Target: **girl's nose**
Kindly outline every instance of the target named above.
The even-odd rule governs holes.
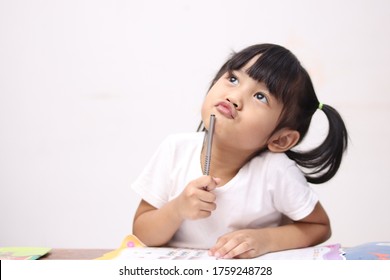
[[[233,97],[229,97],[225,99],[232,104],[235,108],[236,110],[240,110],[242,106],[240,101],[237,99],[231,98]]]

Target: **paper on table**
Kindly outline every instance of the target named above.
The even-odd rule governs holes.
[[[345,260],[344,253],[341,248],[340,244],[334,244],[332,245],[320,246],[303,248],[270,253],[264,255],[256,258],[256,259],[269,260]]]
[[[190,249],[180,248],[156,247],[140,247],[138,248],[126,248],[122,249],[115,259],[131,259],[150,260],[154,259],[163,260],[203,260],[210,259],[215,260],[216,258],[208,255],[207,250]]]
[[[216,258],[208,255],[208,251],[199,249],[176,248],[164,247],[147,247],[133,235],[129,235],[123,240],[121,247],[117,250],[108,253],[97,259],[138,259],[142,260],[159,259],[182,260],[215,260]],[[258,257],[255,259],[272,260],[341,260],[345,259],[340,244],[334,244],[334,245],[311,247],[271,253]]]
[[[345,256],[347,260],[390,260],[390,242],[370,242],[368,243],[362,244],[358,246],[347,248],[345,250]]]
[[[50,248],[32,247],[3,247],[1,248],[0,249],[0,260],[34,260],[39,258],[46,254],[50,251]]]

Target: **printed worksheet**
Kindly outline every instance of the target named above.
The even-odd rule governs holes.
[[[145,259],[143,260],[152,259],[183,260],[198,260],[211,259],[215,260],[215,257],[208,256],[207,250],[189,249],[179,248],[157,247],[138,247],[134,248],[128,248],[122,249],[117,256],[116,259]]]
[[[161,247],[147,247],[133,235],[128,235],[123,241],[119,249],[108,253],[97,259],[130,259],[153,260],[159,259],[176,260],[216,260],[216,258],[208,255],[208,250],[183,248]],[[343,249],[342,251],[340,244],[334,244],[332,245],[320,246],[289,250],[271,253],[255,258],[261,260],[345,260]]]

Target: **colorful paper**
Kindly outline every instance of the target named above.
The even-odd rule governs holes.
[[[1,248],[0,249],[0,260],[34,260],[39,258],[46,254],[51,250],[50,248],[34,247],[3,247]]]

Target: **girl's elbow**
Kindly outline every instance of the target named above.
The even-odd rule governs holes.
[[[324,224],[322,225],[321,226],[321,230],[319,232],[317,241],[315,245],[317,245],[321,243],[325,242],[331,238],[332,232],[331,228],[329,224]]]
[[[326,224],[328,225],[325,225],[325,229],[324,232],[325,230],[324,237],[324,242],[328,240],[332,235],[332,230],[330,224]]]

